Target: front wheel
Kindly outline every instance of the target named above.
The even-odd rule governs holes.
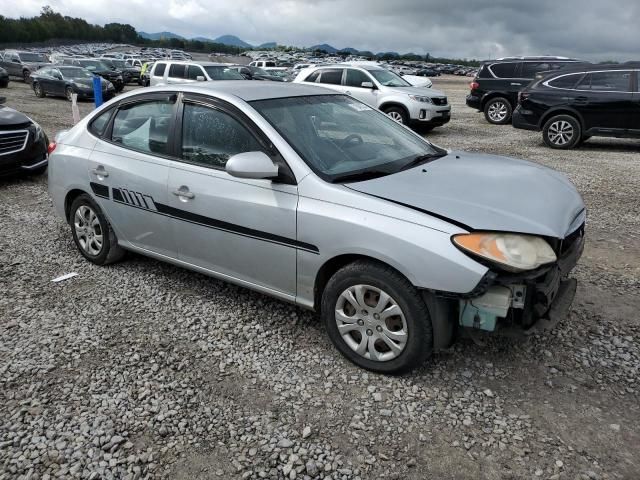
[[[508,123],[511,121],[512,111],[512,107],[509,101],[501,96],[490,100],[485,104],[484,111],[485,118],[489,123],[497,125],[503,125]]]
[[[94,200],[87,194],[82,194],[73,201],[70,210],[69,221],[74,241],[81,254],[92,263],[99,265],[104,265],[118,261],[124,256],[124,250],[118,245],[116,236],[101,210]]]
[[[322,295],[321,313],[331,340],[338,350],[352,362],[361,367],[376,372],[394,374],[408,371],[420,365],[431,355],[433,348],[433,336],[429,312],[419,293],[408,280],[392,268],[375,262],[357,261],[342,268],[331,277]]]
[[[575,117],[568,115],[556,115],[548,120],[543,127],[543,139],[547,146],[556,149],[570,149],[576,146],[582,140],[580,123]]]
[[[73,92],[73,88],[69,86],[68,85],[65,89],[65,97],[70,101],[72,101]]]
[[[33,87],[34,92],[37,97],[42,98],[46,96],[46,95],[42,87],[39,82],[34,82]]]
[[[408,117],[406,113],[403,108],[399,107],[391,106],[393,107],[388,107],[384,109],[384,113],[391,118],[397,122],[406,125],[408,122]]]

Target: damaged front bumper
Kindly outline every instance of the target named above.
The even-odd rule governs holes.
[[[584,250],[584,224],[580,228],[554,246],[558,259],[554,264],[545,266],[534,271],[515,274],[503,273],[492,271],[488,272],[475,290],[469,294],[458,298],[458,313],[459,325],[464,328],[509,335],[528,335],[543,330],[549,330],[555,327],[559,321],[567,316],[576,293],[577,281],[567,277],[576,265]]]

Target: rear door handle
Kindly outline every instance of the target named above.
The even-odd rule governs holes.
[[[105,170],[103,166],[98,166],[98,167],[91,170],[91,172],[95,175],[99,177],[105,177],[105,178],[109,176],[108,172]]]
[[[172,193],[176,196],[188,199],[192,199],[195,198],[195,194],[189,191],[188,187],[184,186],[183,186],[178,189],[173,191]]]

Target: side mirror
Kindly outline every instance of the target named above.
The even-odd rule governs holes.
[[[279,173],[279,169],[265,153],[257,151],[247,152],[234,155],[227,160],[225,168],[226,172],[235,177],[251,179],[268,179],[277,177]]]
[[[374,87],[374,86],[373,82],[365,81],[366,82],[362,82],[361,85],[362,88],[366,88],[373,89]]]
[[[196,77],[196,81],[201,82],[206,81],[205,77],[201,75],[199,75]]]

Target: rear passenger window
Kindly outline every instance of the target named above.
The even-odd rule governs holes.
[[[154,71],[154,76],[163,76],[166,68],[166,64],[164,63],[158,63]]]
[[[627,92],[631,91],[630,86],[631,71],[609,71],[607,72],[595,72],[591,73],[591,90],[598,91],[608,91]]]
[[[169,73],[169,77],[176,78],[184,78],[185,76],[186,65],[182,64],[171,64],[170,66]]]
[[[490,69],[497,78],[515,78],[518,63],[497,63],[490,66]]]
[[[524,62],[522,65],[522,70],[520,76],[522,78],[532,79],[535,78],[536,73],[542,72],[546,72],[552,70],[552,66],[548,63],[544,62]]]
[[[582,73],[578,74],[564,75],[551,80],[548,83],[549,86],[557,88],[569,89],[573,89],[578,81],[582,77]]]
[[[240,122],[230,115],[222,111],[213,108],[185,103],[184,108],[182,134],[182,158],[189,162],[208,167],[223,169],[228,159],[235,154],[253,151],[261,151],[262,147],[255,138]]]
[[[340,85],[342,77],[343,69],[328,69],[322,71],[320,77],[320,83],[327,84],[331,84]]]
[[[122,106],[116,114],[113,124],[112,135],[112,141],[125,147],[144,152],[162,154],[168,154],[168,137],[170,121],[173,111],[173,103],[168,100],[157,100]]]

